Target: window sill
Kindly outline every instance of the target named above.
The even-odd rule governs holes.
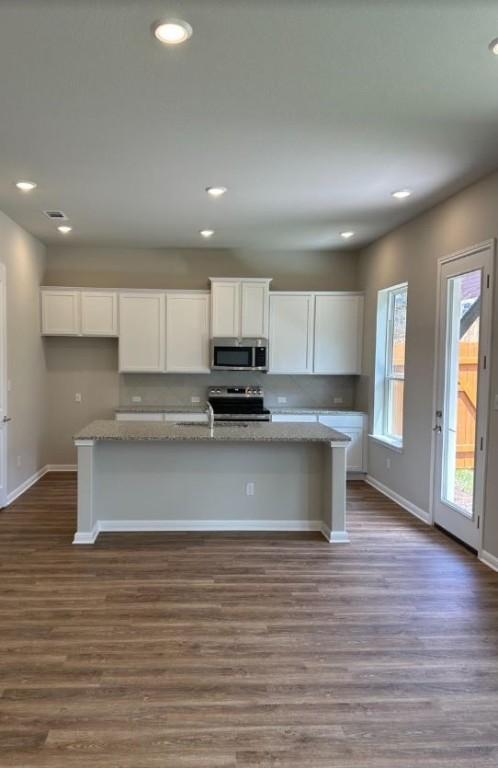
[[[373,441],[398,453],[403,453],[403,444],[401,441],[397,441],[381,435],[369,434],[369,438]]]

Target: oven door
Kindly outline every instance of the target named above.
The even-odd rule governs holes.
[[[234,346],[217,343],[214,343],[212,347],[212,355],[211,368],[217,370],[251,370],[254,366],[254,348],[251,346]]]

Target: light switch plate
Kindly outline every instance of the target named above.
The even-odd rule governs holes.
[[[283,396],[278,396],[277,400],[279,404],[286,404],[287,402],[287,397]]]
[[[333,403],[336,404],[342,404],[343,402],[343,398],[339,396],[333,398]]]
[[[199,404],[200,402],[200,397],[198,396],[191,396],[191,403],[194,404]]]
[[[82,402],[82,397],[81,393],[75,393],[75,402],[80,403]]]

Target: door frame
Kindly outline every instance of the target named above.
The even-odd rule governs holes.
[[[0,389],[3,393],[3,407],[4,415],[7,415],[8,409],[8,380],[7,363],[8,359],[7,352],[7,288],[6,284],[7,276],[7,271],[4,263],[0,262],[0,378]],[[7,475],[8,465],[7,457],[8,445],[8,425],[6,422],[0,432],[0,470],[3,481],[3,488],[0,492],[0,509],[8,505],[8,479]]]
[[[438,362],[441,349],[441,280],[443,265],[485,251],[491,251],[491,256],[489,268],[489,290],[491,299],[487,302],[486,309],[481,318],[481,323],[488,343],[484,399],[487,405],[487,415],[482,432],[483,440],[482,506],[480,520],[478,554],[480,558],[483,548],[483,536],[485,524],[488,447],[488,440],[491,388],[492,352],[492,329],[494,310],[493,302],[494,292],[494,271],[496,256],[496,238],[487,240],[460,250],[439,258],[437,266],[436,299],[435,332],[435,347],[431,423],[434,424],[438,398],[439,379],[438,374]],[[430,489],[429,521],[431,525],[435,525],[436,463],[436,433],[432,430],[431,441]]]

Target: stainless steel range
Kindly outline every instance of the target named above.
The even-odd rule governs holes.
[[[208,401],[213,408],[215,421],[233,421],[237,422],[258,421],[270,421],[270,411],[264,407],[264,397],[263,388],[259,386],[248,386],[246,387],[211,387],[208,391]]]

